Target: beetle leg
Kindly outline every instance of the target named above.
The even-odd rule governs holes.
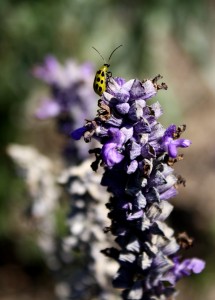
[[[113,72],[109,71],[107,73],[108,78],[112,77],[112,73]]]

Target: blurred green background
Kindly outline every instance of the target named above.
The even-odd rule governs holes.
[[[214,139],[215,127],[215,83],[215,3],[211,0],[177,0],[151,1],[137,0],[132,1],[96,0],[0,0],[0,7],[0,137],[1,153],[0,164],[1,168],[0,191],[0,298],[4,300],[23,299],[53,299],[53,283],[44,263],[41,254],[34,241],[34,236],[20,223],[20,217],[28,201],[23,181],[17,177],[12,163],[4,151],[9,143],[35,144],[43,153],[47,152],[46,135],[50,129],[54,136],[53,126],[49,122],[41,125],[32,121],[32,110],[29,108],[39,93],[43,94],[44,86],[31,76],[31,70],[36,64],[41,63],[47,54],[53,54],[62,62],[70,57],[74,58],[80,62],[91,61],[96,67],[102,64],[101,59],[91,47],[96,47],[106,58],[119,43],[124,45],[112,58],[111,69],[114,75],[129,78],[137,77],[141,79],[151,78],[160,73],[169,87],[168,92],[160,92],[158,99],[164,108],[165,115],[161,121],[166,125],[173,122],[177,124],[187,123],[188,129],[185,135],[193,141],[192,147],[185,152],[185,160],[176,166],[177,172],[187,178],[187,188],[181,188],[179,197],[174,201],[176,209],[171,218],[172,225],[179,230],[185,230],[196,239],[196,244],[189,254],[199,256],[207,261],[207,269],[199,276],[193,276],[179,283],[181,291],[178,299],[215,299],[215,289],[213,283],[215,279],[215,221],[215,201],[214,197],[215,167],[215,143]],[[52,156],[58,155],[60,150],[53,147],[51,142],[56,138],[49,138],[48,145]]]

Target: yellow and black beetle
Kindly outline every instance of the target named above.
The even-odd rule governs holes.
[[[111,72],[107,71],[110,66],[109,62],[113,54],[118,48],[122,46],[121,44],[120,46],[119,46],[113,50],[109,57],[108,62],[107,64],[105,61],[105,60],[98,50],[96,48],[92,47],[100,56],[103,59],[104,63],[102,67],[97,71],[95,76],[93,86],[95,93],[101,96],[106,89],[106,87],[107,81],[110,76],[112,76]]]

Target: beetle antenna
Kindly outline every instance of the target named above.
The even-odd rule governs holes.
[[[109,62],[113,54],[116,50],[122,46],[124,45],[120,45],[114,49],[110,55],[108,61]]]
[[[92,47],[100,56],[105,63],[105,60],[99,51],[94,47]]]

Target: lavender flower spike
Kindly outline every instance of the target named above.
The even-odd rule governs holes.
[[[119,269],[113,280],[113,285],[117,288],[122,289],[122,299],[127,300],[138,300],[167,299],[176,293],[175,285],[178,280],[193,273],[199,273],[205,268],[205,263],[197,258],[187,259],[179,259],[178,251],[184,247],[174,235],[174,230],[166,225],[165,221],[174,207],[168,201],[177,194],[177,187],[181,182],[180,178],[175,175],[172,166],[183,157],[178,154],[178,148],[190,147],[191,141],[179,138],[185,130],[185,125],[177,127],[173,124],[166,129],[156,120],[163,114],[159,103],[148,105],[147,100],[155,96],[160,89],[167,89],[166,83],[158,84],[157,80],[162,77],[158,75],[155,79],[143,81],[132,79],[127,82],[122,78],[110,78],[107,84],[107,88],[98,103],[99,107],[97,114],[93,121],[89,121],[82,127],[72,132],[72,137],[78,140],[82,135],[87,143],[93,138],[100,142],[102,146],[91,151],[97,158],[91,167],[96,171],[99,165],[104,166],[104,173],[101,183],[112,194],[106,206],[109,210],[108,216],[111,221],[110,226],[105,230],[110,232],[116,237],[115,241],[119,244],[119,249],[107,248],[101,251],[107,256],[111,257],[119,263]]]
[[[42,80],[50,86],[51,90],[50,98],[44,98],[36,113],[36,117],[39,119],[46,119],[52,117],[57,117],[61,118],[66,116],[71,119],[70,122],[76,124],[76,126],[80,126],[80,118],[85,118],[89,114],[93,115],[92,109],[95,106],[88,103],[95,103],[95,97],[93,91],[91,91],[91,83],[93,79],[94,70],[92,65],[88,62],[78,65],[76,61],[72,60],[69,60],[62,66],[54,56],[47,56],[43,65],[36,66],[32,71],[34,76]],[[74,127],[70,124],[69,124],[70,132]],[[64,127],[64,132],[69,133]]]
[[[33,75],[47,84],[49,88],[49,95],[43,98],[35,113],[35,115],[38,119],[43,120],[51,118],[55,118],[57,126],[60,132],[69,137],[70,132],[76,128],[82,125],[82,119],[91,118],[94,116],[94,112],[96,108],[96,100],[94,92],[91,88],[94,75],[94,67],[88,62],[78,64],[75,60],[71,59],[62,64],[53,56],[47,56],[42,65],[35,66],[33,70]],[[76,157],[78,157],[80,161],[88,155],[88,151],[87,147],[84,147],[84,142],[75,144],[71,141],[69,142],[64,150],[65,157],[71,162]]]

